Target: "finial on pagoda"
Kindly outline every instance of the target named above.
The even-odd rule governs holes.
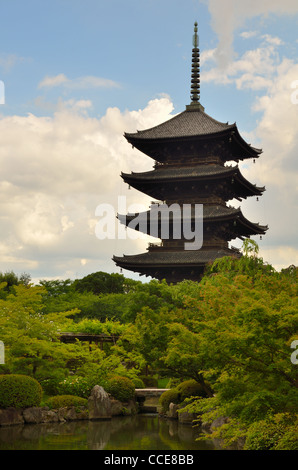
[[[192,109],[196,108],[205,109],[199,104],[200,98],[200,54],[199,45],[198,28],[198,24],[196,21],[194,24],[193,46],[192,53],[192,62],[191,85],[191,102],[190,106],[187,106],[187,109]]]
[[[198,28],[198,24],[199,23],[195,22],[194,27],[193,43],[192,58],[192,63],[191,86],[191,101],[194,103],[198,103],[200,99],[200,53],[199,49]]]

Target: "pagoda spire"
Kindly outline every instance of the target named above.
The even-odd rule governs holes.
[[[200,100],[200,52],[199,47],[198,28],[198,24],[199,23],[195,22],[194,27],[193,43],[192,56],[192,63],[191,86],[191,102],[197,104]]]

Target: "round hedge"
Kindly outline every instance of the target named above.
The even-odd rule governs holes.
[[[204,398],[207,397],[207,394],[199,383],[192,379],[180,383],[176,388],[180,394],[181,403],[182,402],[187,398],[194,397],[200,397]]]
[[[170,403],[179,404],[181,400],[180,399],[180,394],[178,390],[174,388],[175,389],[170,389],[166,391],[161,395],[159,399],[159,403],[161,407],[163,412],[167,412],[169,408]]]
[[[55,409],[64,407],[79,406],[85,406],[89,403],[87,399],[76,396],[70,395],[58,395],[56,396],[50,397],[47,401],[47,405],[51,406],[50,407]]]
[[[29,376],[16,374],[9,374],[5,375],[0,375],[0,407],[5,408],[12,407],[19,408],[23,408],[35,406],[39,406],[42,398],[42,387],[35,379]]]
[[[120,401],[124,402],[128,401],[134,397],[135,391],[135,386],[131,379],[125,377],[115,376],[108,380],[105,386],[105,390],[116,399]]]

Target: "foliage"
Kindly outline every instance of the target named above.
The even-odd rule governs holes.
[[[179,404],[181,401],[180,393],[177,389],[170,389],[166,391],[161,395],[159,399],[159,403],[164,413],[168,411],[170,403]]]
[[[176,387],[178,391],[180,394],[180,399],[182,403],[185,399],[192,397],[202,397],[206,398],[208,396],[207,395],[203,388],[201,384],[192,379],[185,381],[180,384]]]
[[[279,414],[270,415],[266,419],[253,423],[248,429],[244,450],[298,450],[298,419],[287,413],[277,413]]]
[[[77,291],[82,292],[91,292],[97,295],[101,294],[120,293],[126,293],[137,286],[141,284],[140,282],[127,279],[122,275],[116,273],[114,274],[110,274],[103,272],[95,272],[97,273],[90,274],[81,279],[74,280],[74,286]]]
[[[48,379],[42,382],[43,389],[46,394],[55,396],[60,395],[70,395],[85,398],[89,397],[92,389],[96,384],[92,377],[90,380],[88,377],[78,376],[70,376],[61,380],[53,379]]]
[[[128,401],[134,397],[135,390],[135,386],[132,380],[126,377],[115,376],[108,380],[105,386],[105,390],[109,393],[116,399],[120,401],[124,402]]]
[[[154,280],[143,284],[98,272],[82,281],[41,281],[39,286],[15,282],[8,290],[5,281],[0,289],[0,338],[5,344],[5,365],[0,365],[0,371],[6,370],[11,373],[24,373],[37,378],[49,393],[86,396],[95,384],[104,385],[115,375],[131,379],[136,386],[140,378],[146,386],[152,375],[147,375],[148,370],[158,374],[171,379],[171,383],[194,380],[208,397],[193,401],[187,405],[189,411],[202,414],[202,420],[210,422],[218,417],[230,417],[225,424],[213,431],[210,437],[224,438],[228,445],[245,436],[250,446],[258,446],[255,429],[267,422],[268,432],[276,426],[283,431],[280,439],[272,430],[273,448],[291,448],[295,446],[291,431],[282,416],[294,416],[297,409],[297,366],[291,362],[292,342],[297,339],[298,310],[297,291],[298,269],[294,266],[278,271],[258,257],[258,245],[251,240],[245,240],[242,258],[221,258],[208,267],[201,282],[184,281],[174,286]],[[58,340],[61,331],[116,335],[118,341],[103,350],[94,343],[79,342],[65,345]]]
[[[168,390],[163,393],[160,397],[159,402],[162,408],[163,413],[164,412],[168,411],[169,406],[171,402],[175,404],[181,404],[186,400],[192,397],[206,397],[207,395],[200,384],[194,380],[190,379],[182,382],[175,387]]]
[[[134,377],[136,378],[131,378],[132,381],[135,387],[135,388],[139,388],[140,389],[145,388],[145,385],[143,381],[140,377]]]
[[[121,335],[126,330],[127,326],[122,324],[118,321],[111,321],[107,320],[103,322],[93,319],[83,319],[77,323],[73,323],[68,329],[68,331],[75,332],[80,332],[101,335],[99,334],[112,335]]]
[[[77,406],[85,406],[89,403],[87,399],[76,396],[70,395],[61,395],[57,396],[49,397],[46,403],[50,408],[58,409],[57,408]]]
[[[6,375],[0,375],[0,407],[6,408],[11,407],[22,408],[36,406],[40,405],[42,394],[42,388],[38,382],[34,379],[30,377],[23,375],[10,374]]]
[[[3,289],[0,293],[1,298],[5,298],[7,293],[12,291],[14,286],[21,284],[27,286],[30,284],[31,278],[30,274],[24,273],[20,275],[18,275],[12,271],[8,271],[4,273],[0,272],[0,284],[5,283],[3,287]]]

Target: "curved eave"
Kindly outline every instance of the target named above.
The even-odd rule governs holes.
[[[235,232],[238,232],[237,225],[246,230],[246,235],[264,235],[268,229],[268,226],[263,226],[258,223],[250,222],[243,214],[240,208],[236,209],[232,208],[225,213],[220,213],[216,214],[216,212],[207,216],[203,215],[203,223],[220,223],[227,222],[236,223],[235,228]],[[142,213],[130,214],[125,215],[121,214],[117,214],[117,218],[122,225],[128,226],[136,217],[140,225],[138,223],[134,229],[148,234],[150,231],[150,222],[151,222],[153,226],[159,225],[160,219],[154,219],[150,221],[150,211],[147,211]],[[192,214],[191,221],[195,222],[195,217]],[[169,222],[173,222],[173,216],[170,216]],[[241,236],[241,229],[239,233]]]
[[[234,177],[236,183],[245,188],[248,196],[240,195],[241,197],[254,196],[261,196],[265,189],[265,187],[259,187],[249,182],[242,174],[238,166],[236,166],[228,169],[224,167],[225,171],[206,174],[184,176],[186,175],[179,175],[172,177],[168,175],[162,175],[163,170],[155,170],[142,173],[121,173],[121,177],[127,184],[140,191],[146,193],[146,186],[151,185],[164,183],[171,184],[175,182],[179,183],[184,182],[212,181]],[[149,195],[152,195],[152,189]]]
[[[211,142],[217,139],[229,138],[229,144],[233,146],[234,151],[232,152],[237,160],[243,160],[249,158],[258,158],[262,151],[262,149],[257,149],[246,142],[241,136],[235,123],[224,130],[218,132],[205,134],[165,137],[155,138],[141,137],[141,134],[136,133],[132,134],[124,133],[124,136],[131,145],[155,160],[158,160],[157,155],[151,155],[152,150],[169,144],[175,144],[178,146],[184,143],[190,144],[195,142],[206,143]]]
[[[113,256],[113,260],[117,265],[126,269],[137,269],[155,267],[165,267],[169,268],[174,267],[203,266],[207,263],[215,261],[215,259],[221,258],[225,256],[234,256],[238,258],[241,257],[241,253],[230,249],[221,249],[217,250],[204,250],[171,252],[152,253],[148,252],[135,255],[123,255],[123,257]]]

